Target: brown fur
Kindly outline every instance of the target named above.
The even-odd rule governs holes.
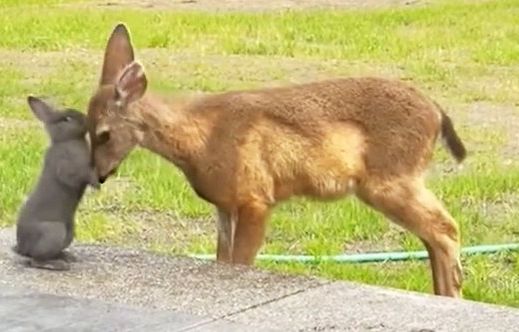
[[[457,297],[461,295],[461,267],[459,261],[459,238],[457,224],[432,193],[425,188],[423,176],[431,157],[437,137],[441,134],[455,157],[461,161],[466,152],[449,119],[438,105],[412,87],[402,82],[371,77],[338,79],[269,89],[230,92],[199,97],[181,102],[172,102],[146,92],[147,81],[142,66],[133,60],[133,51],[127,29],[119,24],[113,31],[107,46],[100,87],[91,99],[88,112],[91,123],[90,131],[95,163],[102,181],[109,176],[136,145],[146,148],[169,160],[181,169],[198,195],[216,206],[218,213],[218,261],[251,265],[263,242],[268,214],[278,202],[300,195],[326,200],[341,198],[351,193],[421,238],[430,254],[435,294]]]

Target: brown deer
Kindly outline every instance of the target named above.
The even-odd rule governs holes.
[[[179,167],[198,196],[215,206],[218,214],[217,229],[217,261],[251,265],[264,240],[268,216],[275,204],[296,195],[325,200],[338,199],[351,193],[398,224],[416,234],[425,245],[430,257],[435,295],[461,297],[462,271],[459,258],[459,234],[457,224],[435,196],[424,185],[424,174],[432,156],[436,139],[440,134],[453,156],[460,162],[466,157],[466,150],[454,129],[451,120],[437,104],[412,87],[398,81],[370,77],[337,79],[282,87],[220,93],[174,101],[146,92],[147,80],[143,66],[135,60],[130,35],[125,25],[119,24],[113,30],[107,43],[99,86],[89,103],[88,110],[93,158],[101,183],[111,175],[134,147],[139,146],[158,154]]]

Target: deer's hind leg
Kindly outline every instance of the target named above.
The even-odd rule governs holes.
[[[372,181],[358,188],[357,196],[366,203],[385,214],[388,218],[417,235],[423,242],[429,254],[433,278],[435,294],[444,296],[461,297],[462,271],[459,256],[460,244],[458,227],[451,215],[446,211],[435,195],[426,188],[422,178],[400,178],[398,179],[381,181],[381,182]]]
[[[217,210],[218,214],[217,219],[217,262],[222,263],[232,263],[232,257],[233,249],[237,218],[233,213],[230,213],[222,209],[218,208]]]

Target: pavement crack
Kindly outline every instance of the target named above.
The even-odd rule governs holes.
[[[195,323],[195,324],[185,327],[176,331],[180,332],[184,331],[188,331],[222,320],[228,320],[228,318],[257,308],[266,305],[300,294],[310,290],[316,289],[325,286],[329,285],[334,282],[326,280],[316,285],[294,291],[274,298],[242,308],[241,309],[224,314],[205,321]]]

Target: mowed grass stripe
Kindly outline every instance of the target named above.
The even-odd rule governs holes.
[[[219,13],[140,10],[113,10],[50,6],[43,11],[39,6],[12,6],[3,8],[3,14],[0,18],[4,38],[0,39],[0,47],[17,49],[60,50],[79,47],[102,49],[109,31],[117,21],[125,21],[130,26],[137,48],[167,48],[173,50],[191,50],[216,54],[249,54],[321,57],[347,59],[381,59],[398,61],[404,58],[462,61],[505,65],[519,63],[519,46],[517,42],[519,17],[518,1],[502,0],[469,5],[463,2],[457,2],[405,9],[388,9],[369,11],[326,10],[312,11],[292,11],[257,13]]]

